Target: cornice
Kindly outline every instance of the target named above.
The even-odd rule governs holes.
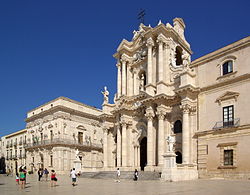
[[[235,42],[224,47],[214,51],[197,59],[192,62],[191,63],[190,67],[195,67],[206,63],[215,59],[223,56],[228,54],[229,53],[236,51],[245,47],[249,46],[250,42],[250,36],[247,37],[242,39]]]
[[[213,84],[206,87],[204,87],[200,89],[202,93],[203,92],[208,91],[216,88],[223,87],[223,86],[231,84],[242,81],[249,79],[250,79],[250,75],[248,72],[247,74],[241,75],[228,80],[222,81],[218,83]]]
[[[215,129],[217,130],[212,129],[204,131],[198,132],[195,133],[194,137],[199,138],[197,137],[202,137],[210,135],[217,135],[224,134],[228,134],[243,130],[249,130],[250,128],[250,124],[246,124],[248,125],[243,125],[235,127],[224,128],[220,129]]]
[[[89,108],[97,111],[101,112],[103,111],[99,109],[85,104],[71,99],[66,97],[61,96],[57,98],[50,101],[35,108],[29,111],[28,112],[28,113],[36,110],[40,108],[50,104],[58,100],[63,100],[73,103]]]
[[[16,132],[3,136],[3,137],[8,138],[10,138],[18,135],[23,134],[27,132],[27,129],[22,129],[24,130],[20,130]]]
[[[52,114],[58,111],[65,111],[67,113],[76,115],[81,116],[88,118],[94,119],[96,120],[100,120],[100,115],[95,115],[84,112],[79,111],[74,109],[69,108],[62,105],[57,105],[59,106],[55,106],[38,114],[37,114],[25,119],[25,122],[30,122],[37,119],[42,118],[45,116]]]

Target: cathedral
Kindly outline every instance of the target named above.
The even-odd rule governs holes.
[[[191,60],[192,50],[184,35],[185,24],[182,18],[175,18],[172,24],[159,22],[157,26],[153,27],[140,24],[139,29],[133,32],[133,37],[131,41],[123,39],[113,56],[117,61],[117,92],[114,98],[114,103],[110,103],[108,88],[104,87],[102,109],[98,109],[64,97],[60,97],[36,108],[28,112],[26,120],[26,129],[1,138],[1,147],[2,155],[6,157],[6,166],[14,168],[20,165],[25,165],[31,170],[36,170],[44,167],[56,169],[58,173],[67,173],[72,167],[76,167],[80,171],[115,171],[118,167],[122,171],[132,171],[136,169],[141,171],[160,172],[164,180],[173,181],[212,177],[235,178],[250,178],[249,156],[250,124],[250,101],[248,97],[250,86],[250,37],[247,37],[212,52],[193,61]],[[21,161],[18,157],[19,149],[21,157],[26,160]],[[21,138],[22,144],[16,144]]]

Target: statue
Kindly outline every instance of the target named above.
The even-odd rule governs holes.
[[[109,90],[108,92],[106,85],[104,88],[104,91],[100,92],[103,94],[104,98],[104,102],[102,103],[108,103],[109,99],[108,97],[109,95]]]
[[[174,147],[176,140],[175,141],[175,136],[171,135],[170,134],[167,138],[168,146],[168,152],[174,152]]]
[[[184,67],[188,67],[188,66],[190,63],[190,57],[188,53],[187,52],[183,52],[182,57]]]
[[[140,91],[144,91],[144,83],[145,77],[144,79],[144,74],[142,74],[140,80]]]

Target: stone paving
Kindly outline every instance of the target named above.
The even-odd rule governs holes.
[[[15,182],[15,178],[13,177],[0,175],[0,195],[35,194],[54,195],[58,194],[85,195],[133,195],[169,195],[167,194],[176,195],[234,195],[250,195],[250,181],[230,180],[219,180],[217,179],[176,182],[148,181],[136,181],[123,180],[119,183],[112,180],[79,178],[77,182],[79,184],[74,187],[71,184],[71,180],[69,176],[58,176],[58,185],[55,187],[50,187],[50,182],[42,181],[38,183],[37,178],[35,175],[27,177],[27,185],[25,189],[21,189]]]

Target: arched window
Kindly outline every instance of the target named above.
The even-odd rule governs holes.
[[[233,72],[233,61],[232,60],[228,60],[230,61],[225,61],[227,62],[223,63],[222,67],[222,71],[223,75],[225,75],[229,73]]]
[[[183,64],[182,57],[182,48],[178,46],[176,48],[176,57],[175,55],[176,59],[176,66],[179,66]]]
[[[174,131],[175,135],[177,133],[182,133],[182,122],[179,120],[177,120],[174,124]]]

